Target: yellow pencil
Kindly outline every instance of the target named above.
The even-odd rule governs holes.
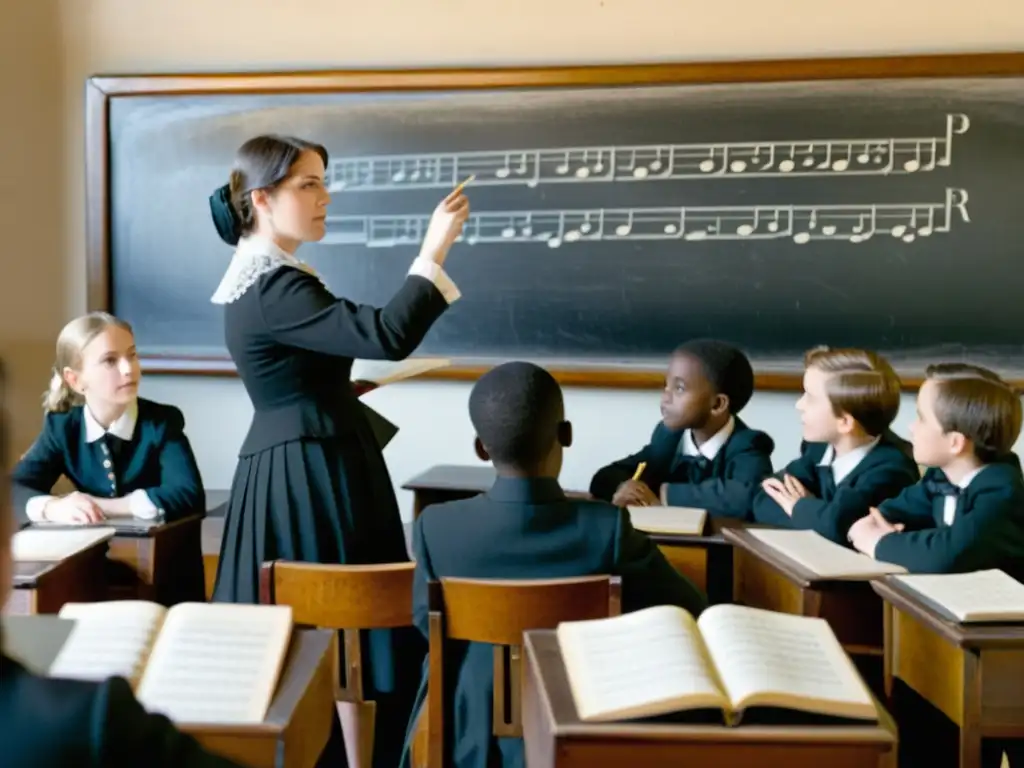
[[[475,179],[475,174],[472,174],[462,182],[456,186],[454,192],[457,193],[461,192],[464,187]]]
[[[640,462],[637,467],[632,479],[634,481],[639,481],[640,478],[646,467],[646,462]]]

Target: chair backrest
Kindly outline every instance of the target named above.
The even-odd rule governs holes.
[[[410,562],[369,565],[335,565],[276,560],[262,564],[260,579],[260,602],[266,604],[283,604],[292,607],[294,624],[344,631],[345,681],[335,694],[338,699],[344,701],[363,701],[361,672],[362,668],[358,630],[412,626],[412,589],[415,564]]]
[[[530,580],[492,580],[445,578],[429,584],[429,629],[430,661],[427,710],[428,754],[427,764],[433,768],[445,765],[444,724],[445,712],[444,702],[450,697],[444,688],[443,656],[446,640],[458,640],[494,644],[493,733],[497,736],[522,737],[521,706],[522,674],[521,647],[524,630],[555,629],[560,622],[593,619],[619,615],[621,608],[621,579],[617,576],[600,575],[574,578]]]

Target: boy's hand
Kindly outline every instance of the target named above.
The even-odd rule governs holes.
[[[877,508],[871,508],[869,513],[851,526],[848,535],[848,539],[855,549],[874,558],[874,552],[878,542],[885,536],[891,533],[903,531],[903,525],[889,523],[882,515]]]
[[[762,487],[768,496],[773,499],[788,516],[792,516],[795,505],[800,499],[811,496],[810,492],[795,478],[787,474],[782,479],[774,478],[767,478],[762,483]]]
[[[660,501],[647,484],[642,481],[629,480],[620,484],[612,499],[612,503],[617,506],[644,506],[659,505]]]

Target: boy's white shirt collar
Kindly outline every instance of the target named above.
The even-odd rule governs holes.
[[[728,421],[716,434],[699,446],[695,442],[690,429],[685,430],[681,440],[681,449],[684,456],[703,456],[710,460],[714,459],[728,440],[735,428],[735,418],[731,415]]]
[[[966,489],[976,476],[977,477],[989,464],[983,464],[965,475],[955,484],[962,489]]]
[[[827,447],[818,466],[831,466],[834,481],[837,485],[850,474],[880,441],[880,436],[841,456],[836,457],[834,448],[830,443]]]
[[[83,405],[85,438],[87,443],[95,442],[108,433],[128,442],[133,437],[138,415],[138,406],[137,401],[132,401],[119,418],[110,425],[109,429],[105,429],[95,418],[87,405]]]
[[[324,282],[312,267],[286,251],[270,240],[255,234],[241,238],[233,256],[217,289],[211,298],[211,302],[217,304],[226,304],[234,302],[246,293],[250,287],[256,283],[261,276],[283,266],[299,269],[315,276],[322,283]]]
[[[958,506],[958,498],[953,495],[948,495],[944,497],[943,514],[943,520],[946,525],[952,525],[956,517],[956,513]],[[962,489],[966,489],[973,480],[989,465],[985,464],[968,473],[954,484]]]

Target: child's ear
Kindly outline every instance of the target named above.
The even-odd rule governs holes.
[[[564,448],[570,447],[572,443],[572,425],[568,420],[564,420],[559,423],[557,429],[557,438],[560,445]]]
[[[714,396],[711,407],[711,415],[719,415],[728,412],[730,403],[728,396],[720,393]]]
[[[474,449],[476,454],[481,461],[486,462],[490,462],[490,457],[486,449],[480,439],[477,436],[474,440]]]
[[[967,453],[973,453],[973,442],[960,432],[952,431],[945,435],[948,442],[949,449],[952,454],[958,456]]]
[[[77,372],[70,367],[64,367],[62,371],[62,378],[66,385],[73,391],[82,395],[83,391],[80,385],[79,376]]]
[[[837,419],[837,430],[839,433],[844,435],[852,433],[857,424],[856,420],[848,413],[844,413]]]

